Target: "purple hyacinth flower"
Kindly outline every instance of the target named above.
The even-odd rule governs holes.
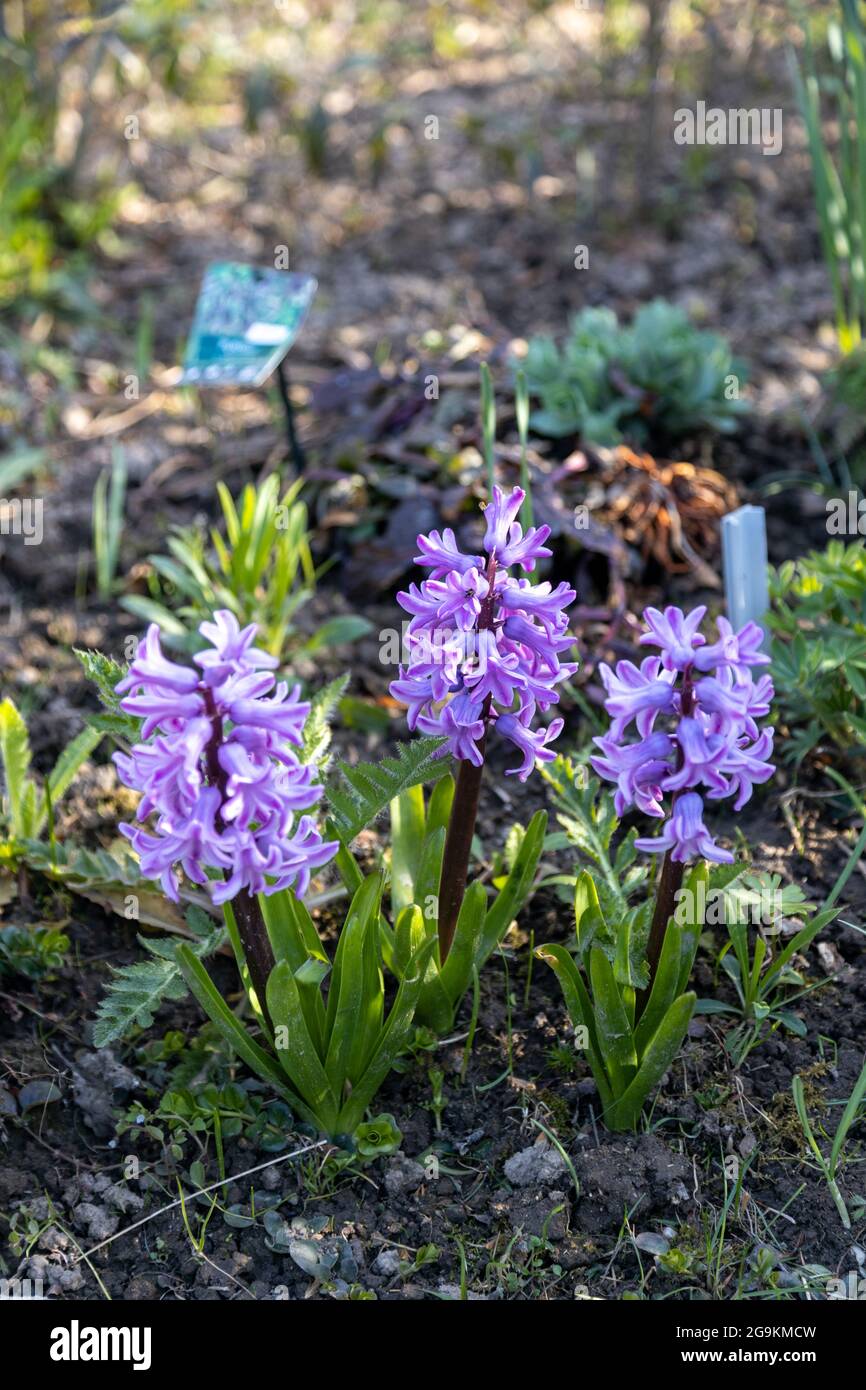
[[[474,701],[466,690],[458,695],[435,717],[421,716],[417,727],[426,734],[445,734],[449,741],[441,752],[446,753],[451,750],[454,756],[480,767],[483,762],[483,754],[479,745],[485,734],[484,707],[483,700]]]
[[[736,633],[727,618],[721,616],[716,619],[719,637],[715,643],[703,647],[695,653],[694,662],[696,670],[704,672],[723,666],[729,666],[739,679],[746,680],[750,677],[749,667],[756,665],[767,665],[771,659],[761,648],[765,636],[758,623],[750,622]]]
[[[527,615],[541,624],[549,642],[555,642],[562,634],[564,627],[564,611],[574,600],[576,594],[566,583],[560,583],[554,591],[547,582],[533,586],[526,580],[519,580],[502,592],[503,608],[507,613],[513,609],[518,614]]]
[[[485,566],[481,556],[465,556],[460,552],[452,529],[446,528],[442,534],[434,530],[428,536],[420,535],[416,538],[420,553],[413,560],[419,566],[431,569],[430,579],[439,579],[447,577],[453,570],[463,574],[470,569],[481,569]]]
[[[199,685],[199,678],[193,670],[169,661],[161,651],[158,626],[151,624],[124,679],[117,686],[117,694],[124,694],[141,687],[155,690],[161,693],[191,694]]]
[[[730,668],[720,667],[715,676],[702,677],[694,686],[695,695],[702,710],[716,717],[715,721],[721,731],[729,734],[745,731],[752,739],[758,736],[756,720],[767,715],[774,692],[772,681],[768,675],[762,676],[756,683],[749,677],[744,681],[736,682]]]
[[[727,784],[719,769],[728,749],[728,741],[722,735],[711,733],[702,726],[697,718],[684,716],[679,721],[676,732],[676,741],[681,757],[681,766],[666,777],[663,783],[664,791],[675,791],[703,784],[723,794],[727,793]]]
[[[720,773],[729,779],[724,788],[709,792],[709,799],[717,799],[737,793],[733,808],[737,813],[750,799],[754,785],[767,782],[776,770],[768,760],[773,753],[774,731],[772,727],[762,731],[751,747],[742,742],[728,750],[719,768]]]
[[[661,713],[671,713],[676,707],[672,676],[660,676],[661,662],[659,658],[647,657],[639,668],[629,661],[618,662],[615,672],[605,663],[600,663],[599,672],[607,692],[605,707],[614,720],[610,729],[613,736],[619,738],[633,719],[641,737],[646,737],[651,731],[657,715]]]
[[[220,807],[220,793],[216,787],[204,787],[174,827],[167,818],[160,817],[156,835],[122,822],[118,828],[129,840],[139,856],[142,876],[160,881],[167,896],[173,901],[179,901],[178,882],[175,867],[178,863],[193,882],[204,885],[207,881],[205,867],[226,868],[231,862],[230,851],[215,823]]]
[[[603,757],[596,755],[590,758],[591,765],[602,777],[616,782],[615,809],[618,816],[622,816],[631,805],[654,817],[663,817],[665,813],[661,803],[663,780],[671,770],[675,746],[673,739],[668,734],[658,731],[636,744],[622,745],[613,736],[597,737],[593,740],[601,750]]]
[[[703,605],[695,609],[687,616],[676,606],[668,606],[663,613],[651,606],[645,610],[644,619],[649,631],[640,637],[640,644],[659,646],[662,650],[662,664],[666,670],[683,670],[694,661],[695,649],[705,644],[705,639],[698,630],[707,610]]]
[[[207,684],[219,684],[224,680],[241,672],[251,672],[276,669],[279,663],[276,657],[252,645],[257,634],[257,628],[254,623],[241,630],[234,614],[227,610],[221,610],[215,614],[213,623],[203,622],[198,631],[212,646],[196,654],[192,659],[206,672]]]
[[[524,536],[522,527],[516,520],[525,497],[525,491],[517,486],[507,496],[499,487],[494,487],[492,500],[484,510],[486,529],[483,546],[488,555],[494,555],[499,566],[506,569],[518,563],[526,572],[532,569],[538,559],[548,557],[553,553],[543,545],[550,533],[548,525],[537,528],[530,527]]]
[[[553,760],[555,755],[547,745],[555,740],[561,731],[564,721],[560,718],[553,720],[547,728],[534,731],[530,726],[533,711],[530,705],[515,714],[501,714],[496,721],[497,732],[512,741],[523,754],[523,761],[518,767],[506,769],[506,775],[517,775],[521,782],[525,782],[534,768],[536,761],[548,762]]]
[[[560,656],[573,646],[565,611],[576,595],[568,585],[533,584],[508,573],[512,564],[530,572],[538,559],[551,553],[543,545],[550,531],[546,527],[523,529],[517,519],[525,494],[517,487],[508,494],[497,488],[485,514],[484,550],[488,558],[461,554],[452,530],[418,537],[418,562],[430,570],[429,578],[398,594],[398,602],[410,615],[405,645],[410,659],[390,688],[393,696],[408,706],[408,727],[447,738],[447,748],[455,757],[481,767],[486,730],[494,725],[519,745],[527,759],[533,746],[546,761],[552,733],[533,734],[532,719],[560,700],[557,686],[577,669]]]
[[[494,486],[492,499],[483,510],[486,528],[483,544],[485,550],[488,554],[501,553],[506,549],[512,526],[516,524],[519,513],[525,494],[521,488],[514,488],[507,496],[498,486]]]
[[[409,729],[414,731],[419,717],[430,702],[430,678],[425,675],[404,676],[401,668],[400,678],[391,683],[390,692],[394,698],[407,706],[407,721]]]
[[[286,886],[304,893],[312,871],[331,859],[337,844],[324,842],[311,817],[303,816],[295,826],[296,814],[313,806],[323,791],[294,750],[301,746],[308,705],[299,700],[299,688],[275,683],[273,657],[254,646],[255,626],[241,630],[233,614],[223,609],[199,630],[212,644],[194,657],[202,672],[171,663],[162,655],[157,625],[151,626],[118,690],[123,711],[143,718],[142,739],[128,754],[118,753],[113,758],[124,783],[143,793],[137,813],[140,822],[153,818],[153,828],[125,825],[120,827],[140,857],[142,875],[159,880],[168,896],[178,901],[179,868],[194,882],[206,885],[214,902],[226,902],[240,892],[271,894]]]
[[[698,794],[690,792],[678,798],[659,836],[652,838],[639,838],[635,840],[635,847],[643,851],[654,853],[670,851],[673,862],[687,862],[692,859],[703,858],[719,863],[733,863],[733,855],[716,844],[703,822],[703,800]]]
[[[483,701],[489,696],[491,700],[507,709],[512,705],[515,695],[524,686],[526,678],[521,669],[522,664],[519,652],[506,650],[498,643],[496,634],[490,630],[480,630],[478,634],[478,655],[475,667],[464,671],[464,677],[471,686],[474,697]]]
[[[709,647],[698,629],[705,610],[701,607],[687,616],[672,606],[664,611],[646,610],[647,632],[640,641],[662,648],[660,656],[643,661],[639,669],[629,661],[618,662],[615,672],[600,666],[607,693],[605,705],[612,722],[608,736],[594,740],[602,752],[590,760],[597,773],[616,784],[615,809],[621,816],[632,806],[653,816],[665,815],[664,798],[671,796],[670,811],[658,839],[635,841],[638,847],[656,852],[668,851],[677,863],[699,856],[728,863],[733,858],[717,846],[703,824],[703,800],[693,789],[703,787],[710,801],[733,797],[736,812],[748,801],[754,786],[772,777],[773,730],[760,731],[756,722],[768,713],[774,692],[769,674],[753,680],[749,668],[767,661],[760,649],[761,629],[749,623],[736,634],[724,618],[718,620],[719,641]],[[640,739],[635,743],[624,739],[633,720]]]

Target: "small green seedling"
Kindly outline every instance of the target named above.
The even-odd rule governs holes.
[[[781,1027],[800,1038],[806,1036],[807,1025],[791,1008],[792,1004],[827,981],[808,984],[792,962],[797,954],[805,951],[817,935],[838,913],[830,907],[808,918],[813,909],[796,886],[781,887],[778,876],[747,874],[738,877],[723,889],[725,923],[729,939],[718,956],[721,966],[734,985],[738,1002],[733,1004],[713,999],[699,1000],[695,1013],[737,1015],[742,1022],[726,1036],[726,1046],[737,1068],[760,1042],[766,1031]],[[772,942],[780,940],[784,924],[804,917],[808,919],[774,956]],[[757,911],[763,915],[751,946],[748,919]]]
[[[858,1116],[858,1110],[866,1094],[866,1061],[846,1105],[832,1142],[829,1157],[825,1158],[815,1137],[807,1112],[802,1079],[798,1074],[792,1079],[792,1092],[796,1109],[809,1147],[814,1155],[823,1174],[845,1230],[851,1229],[851,1220],[848,1209],[837,1182],[839,1162],[847,1137]]]

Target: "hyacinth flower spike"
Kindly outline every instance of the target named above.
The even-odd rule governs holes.
[[[393,696],[407,705],[409,727],[425,734],[445,737],[442,753],[457,759],[456,785],[445,837],[438,896],[439,962],[443,966],[451,949],[465,896],[472,839],[476,823],[483,767],[491,731],[513,743],[519,759],[507,772],[525,782],[537,762],[554,758],[549,746],[562,730],[561,718],[540,726],[538,715],[559,701],[559,685],[577,669],[560,656],[574,644],[567,631],[566,610],[576,595],[567,584],[532,583],[524,576],[552,552],[546,547],[548,526],[523,528],[517,518],[526,495],[520,487],[507,493],[496,487],[486,510],[482,554],[463,554],[451,529],[419,536],[416,563],[428,571],[428,578],[398,595],[398,602],[410,615],[407,638],[410,661],[390,687]]]
[[[325,842],[308,812],[321,794],[312,769],[298,758],[308,706],[274,676],[275,659],[253,646],[255,627],[241,628],[225,610],[199,629],[209,645],[194,658],[199,671],[171,663],[161,652],[157,628],[150,629],[118,690],[122,710],[142,720],[142,741],[115,759],[124,782],[141,792],[137,824],[121,827],[139,854],[142,874],[159,880],[168,896],[178,900],[181,871],[221,905],[243,984],[253,1009],[254,1025],[248,1028],[228,1005],[192,942],[164,940],[158,955],[175,963],[190,991],[234,1052],[306,1123],[349,1148],[379,1088],[407,1046],[435,939],[409,950],[397,992],[387,1010],[380,956],[382,873],[354,874],[351,900],[331,958],[302,899],[313,876],[338,850],[338,844]],[[120,979],[116,1003],[127,1022],[130,990],[137,1001],[142,984]],[[108,1031],[119,1019],[109,996],[99,1019]]]
[[[724,616],[717,619],[718,640],[709,645],[699,628],[707,610],[699,606],[688,615],[672,605],[664,610],[646,609],[641,645],[657,648],[659,655],[647,657],[639,667],[622,660],[615,669],[599,667],[607,694],[605,706],[612,720],[608,735],[594,739],[601,753],[590,760],[598,775],[617,784],[615,805],[618,816],[632,807],[663,821],[660,835],[635,839],[635,848],[663,856],[647,950],[650,984],[637,1003],[639,1011],[646,1004],[687,865],[699,862],[730,863],[734,857],[717,843],[705,823],[705,803],[733,797],[736,812],[751,798],[753,786],[772,777],[773,728],[760,731],[756,721],[768,713],[774,692],[769,675],[753,679],[750,668],[768,664],[770,658],[761,650],[762,630],[752,622],[736,633]]]
[[[701,607],[687,615],[673,606],[662,611],[647,609],[641,644],[659,649],[638,664],[621,660],[615,670],[600,666],[611,724],[608,733],[595,739],[594,771],[616,786],[613,809],[617,818],[633,808],[661,824],[659,834],[624,841],[625,850],[663,856],[656,876],[655,899],[633,907],[600,891],[602,881],[584,869],[575,879],[575,949],[547,942],[536,950],[558,975],[572,1025],[582,1030],[585,1053],[595,1081],[605,1125],[613,1131],[636,1130],[644,1105],[670,1068],[684,1040],[698,1000],[689,983],[703,925],[711,864],[729,864],[734,856],[717,843],[706,820],[709,804],[732,797],[737,811],[748,801],[754,786],[772,776],[773,730],[758,730],[757,722],[768,710],[773,692],[769,676],[752,679],[751,669],[768,661],[760,649],[761,632],[752,623],[735,633],[725,618],[718,619],[718,641],[709,646],[700,629],[706,611]]]
[[[125,784],[142,792],[137,824],[119,826],[140,857],[142,875],[160,882],[169,899],[178,901],[178,867],[194,882],[205,886],[214,903],[230,908],[232,925],[236,925],[259,1012],[268,1025],[267,984],[275,960],[257,897],[290,888],[303,897],[312,874],[332,858],[337,845],[324,842],[311,817],[297,814],[313,807],[322,793],[297,755],[309,706],[272,675],[277,660],[254,646],[255,625],[241,629],[231,611],[219,611],[199,629],[209,645],[193,658],[200,671],[173,663],[162,654],[157,625],[151,625],[118,689],[121,710],[142,719],[142,742],[113,758]]]

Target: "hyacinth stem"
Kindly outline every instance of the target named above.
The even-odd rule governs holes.
[[[477,744],[482,759],[477,766],[469,760],[459,760],[455,791],[443,854],[439,894],[438,928],[440,965],[444,964],[452,946],[458,918],[466,888],[471,848],[477,817],[484,760],[487,728],[492,706],[492,697],[488,694],[482,712],[484,731]],[[487,598],[481,603],[476,632],[494,628],[496,559],[491,554],[485,574],[489,587]]]
[[[440,964],[444,964],[452,945],[459,914],[466,888],[471,847],[477,816],[483,767],[483,763],[478,766],[467,760],[459,760],[455,791],[444,849],[440,884],[438,926]]]
[[[245,959],[261,1013],[269,1030],[273,1032],[266,1001],[266,985],[275,962],[267,931],[257,899],[246,890],[242,890],[233,900],[232,905]],[[218,787],[222,800],[226,799],[226,780],[224,771],[219,762],[218,752],[223,736],[222,720],[217,710],[211,693],[209,689],[205,693],[205,703],[213,731],[205,752],[208,782]],[[222,816],[218,811],[215,820],[219,828],[223,826]]]
[[[267,981],[275,965],[275,961],[265,925],[257,898],[243,889],[231,902],[247,965],[260,1010],[270,1032],[273,1033],[273,1026],[267,1009],[266,996]]]

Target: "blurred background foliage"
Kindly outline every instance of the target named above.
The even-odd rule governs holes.
[[[172,282],[195,281],[205,260],[224,248],[240,259],[268,259],[279,242],[290,246],[294,265],[320,274],[320,308],[359,273],[353,249],[374,274],[474,277],[492,319],[513,334],[562,336],[584,293],[568,259],[576,234],[623,256],[627,272],[589,290],[590,303],[607,302],[612,283],[635,305],[658,294],[646,246],[688,241],[723,197],[732,241],[771,261],[776,251],[762,202],[773,159],[746,168],[736,152],[702,145],[673,149],[671,114],[683,102],[785,106],[786,123],[797,111],[791,51],[808,58],[810,114],[824,129],[811,153],[845,182],[860,178],[862,148],[854,140],[865,87],[839,97],[839,31],[848,34],[844,70],[861,80],[851,0],[818,0],[807,9],[779,0],[552,0],[437,0],[418,6],[383,0],[0,0],[0,311],[0,346],[14,355],[22,381],[0,390],[0,434],[27,444],[57,433],[62,407],[54,388],[106,393],[122,390],[123,370],[172,367],[182,351],[188,304],[178,313]],[[815,259],[828,254],[828,286],[862,276],[862,258],[849,249],[862,233],[860,182],[838,196],[845,210],[848,260],[831,261],[823,207],[807,209],[804,233]],[[375,286],[358,285],[358,311],[379,338],[363,354],[380,368],[391,360],[393,324],[375,321]],[[473,319],[456,282],[452,302],[418,331],[415,341]],[[860,431],[862,412],[845,400],[831,423],[845,444]],[[703,291],[705,280],[697,254],[694,267],[673,273],[678,299]],[[25,400],[32,371],[41,376],[39,430],[29,429]],[[727,331],[738,354],[744,345],[711,301],[697,327]],[[358,361],[355,323],[341,330],[340,359]],[[802,121],[790,144],[808,162],[808,137]],[[435,115],[443,131],[432,139],[424,123]]]
[[[438,0],[416,8],[391,0],[89,0],[5,0],[0,6],[0,111],[5,135],[0,160],[0,305],[43,304],[81,311],[82,251],[118,254],[118,220],[136,184],[135,121],[152,142],[194,141],[199,132],[219,129],[240,113],[243,128],[300,150],[309,173],[318,178],[342,169],[339,131],[347,118],[365,125],[363,148],[357,151],[351,175],[360,183],[377,181],[385,164],[398,154],[408,124],[413,90],[442,91],[442,74],[451,69],[459,85],[461,62],[482,53],[506,75],[509,59],[519,73],[536,42],[549,46],[560,35],[574,40],[574,65],[604,98],[647,102],[646,138],[632,169],[635,191],[644,202],[652,193],[657,96],[662,86],[706,87],[731,58],[757,65],[761,47],[785,39],[791,24],[785,4],[745,1],[732,36],[720,28],[720,7],[707,0],[615,0],[557,3],[552,0]],[[543,131],[529,112],[498,103],[484,118],[467,111],[461,122],[491,180],[507,178],[530,183],[545,172],[547,139],[573,147],[575,132],[564,109],[561,127]],[[596,181],[590,139],[573,152],[587,193]],[[562,71],[550,75],[554,95],[567,96]],[[690,177],[701,177],[701,154],[691,151]]]

